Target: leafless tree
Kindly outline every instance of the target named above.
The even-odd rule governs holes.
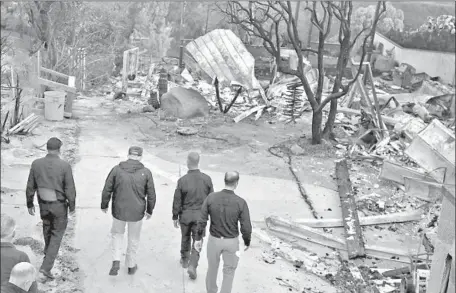
[[[223,4],[216,3],[217,8],[223,13],[228,16],[228,22],[238,26],[251,37],[255,37],[261,39],[264,47],[275,59],[278,67],[280,60],[280,48],[281,46],[280,25],[283,21],[283,15],[276,12],[268,3],[257,1],[249,1],[248,4],[244,4],[239,1],[231,1]]]
[[[283,72],[297,76],[300,80],[313,111],[312,126],[312,144],[320,144],[323,137],[329,136],[332,131],[337,110],[337,100],[345,95],[358,77],[361,71],[369,36],[371,35],[372,26],[366,25],[357,34],[352,34],[353,29],[351,27],[353,8],[351,1],[334,2],[330,1],[320,2],[306,0],[304,9],[310,13],[311,22],[318,32],[318,49],[302,48],[297,23],[298,13],[290,1],[274,1],[270,0],[266,2],[254,2],[255,6],[251,5],[247,8],[238,2],[233,0],[224,11],[232,16],[232,21],[253,34],[263,39],[266,49],[275,57],[280,55],[280,45],[279,34],[272,32],[278,32],[281,24],[285,27],[286,37],[297,54],[298,58],[298,64],[297,69],[288,69],[282,68]],[[331,32],[334,19],[340,24],[338,38],[340,45],[340,51],[338,57],[336,75],[334,79],[334,85],[330,94],[325,97],[323,96],[324,76],[324,48],[325,42]],[[356,74],[353,79],[343,84],[342,78],[349,61],[351,51],[360,37],[363,37],[361,61]],[[303,52],[308,52],[316,55],[318,72],[317,87],[314,93],[306,74]],[[328,119],[323,130],[322,127],[323,109],[330,103],[330,110]],[[258,17],[253,11],[253,7],[258,7],[260,14],[263,18]],[[385,2],[381,2],[383,7],[377,18],[386,10]],[[269,20],[269,27],[265,25],[265,20]]]

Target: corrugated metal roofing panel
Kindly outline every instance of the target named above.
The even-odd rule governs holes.
[[[195,60],[204,71],[212,78],[217,77],[221,83],[229,84],[234,81],[242,85],[248,89],[256,89],[260,86],[258,81],[254,75],[254,58],[246,48],[239,38],[231,30],[216,29],[201,37],[200,37],[186,45],[187,51]]]

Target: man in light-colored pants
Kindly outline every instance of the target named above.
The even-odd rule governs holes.
[[[151,171],[141,163],[143,150],[139,147],[133,146],[129,149],[128,156],[128,160],[121,162],[111,170],[106,180],[102,193],[101,209],[106,214],[112,197],[112,210],[113,222],[111,230],[112,238],[113,263],[108,275],[117,276],[120,268],[120,260],[122,252],[122,245],[125,228],[128,222],[128,243],[126,255],[126,264],[130,275],[134,275],[138,268],[136,261],[136,253],[138,249],[143,218],[147,220],[151,218],[156,201],[155,188]]]
[[[208,238],[207,248],[208,268],[206,279],[206,283],[207,293],[218,293],[217,278],[221,255],[223,259],[223,279],[220,293],[227,293],[231,292],[235,273],[239,260],[239,238],[217,238],[211,235]]]
[[[130,268],[136,266],[136,254],[138,249],[140,238],[140,234],[142,226],[142,221],[133,222],[129,222],[121,221],[113,217],[113,222],[111,231],[112,237],[112,252],[113,260],[120,261],[122,253],[122,249],[123,239],[125,232],[125,228],[128,223],[128,242],[127,246],[125,264]]]
[[[239,173],[235,171],[225,173],[225,188],[221,191],[209,194],[203,203],[201,210],[201,217],[198,223],[197,234],[195,238],[195,249],[201,252],[202,244],[202,238],[210,215],[211,221],[207,246],[208,269],[206,277],[206,285],[207,293],[217,293],[217,277],[220,260],[221,255],[224,263],[223,270],[223,280],[220,293],[231,293],[235,273],[239,260],[239,233],[238,222],[240,225],[240,229],[244,244],[244,252],[250,247],[252,228],[248,206],[245,200],[234,193],[239,181]]]

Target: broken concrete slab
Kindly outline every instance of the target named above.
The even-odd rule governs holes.
[[[405,153],[427,171],[434,179],[438,180],[444,177],[444,182],[440,181],[439,183],[452,184],[454,185],[455,181],[455,138],[452,132],[448,129],[438,120],[434,119],[431,124],[430,124],[415,137],[409,146],[405,151]]]
[[[395,118],[399,120],[398,121],[394,126],[394,132],[398,134],[404,134],[405,137],[410,141],[421,131],[426,127],[426,125],[424,121],[420,118],[412,117],[414,116],[404,113],[404,114],[397,118]]]

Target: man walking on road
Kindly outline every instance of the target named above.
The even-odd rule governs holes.
[[[128,225],[128,244],[126,254],[126,264],[128,268],[128,273],[132,275],[135,273],[138,267],[136,261],[136,254],[139,244],[142,221],[145,214],[148,221],[151,217],[156,201],[156,197],[153,178],[151,171],[140,162],[142,158],[143,149],[139,147],[131,146],[128,152],[128,160],[120,163],[111,170],[106,180],[102,195],[101,209],[106,214],[112,196],[111,210],[112,209],[113,222],[111,231],[112,235],[112,243],[113,263],[109,275],[117,275],[120,267],[121,250],[126,223]]]
[[[70,164],[59,157],[62,144],[61,140],[55,137],[48,139],[47,146],[48,154],[43,158],[37,159],[32,163],[26,189],[27,207],[30,215],[35,215],[34,200],[34,196],[36,191],[40,210],[40,215],[43,225],[43,232],[45,244],[44,251],[44,259],[39,271],[45,276],[52,279],[54,278],[50,271],[53,266],[61,244],[68,222],[68,209],[69,207],[70,216],[74,216],[75,212],[76,191],[72,171]]]
[[[198,224],[197,242],[195,243],[195,247],[199,252],[202,247],[202,236],[208,221],[208,215],[211,219],[209,232],[210,231],[207,247],[208,269],[206,277],[206,285],[207,293],[218,293],[217,278],[220,260],[220,255],[222,255],[224,264],[223,269],[223,280],[220,293],[231,293],[235,271],[237,267],[239,259],[239,235],[238,222],[240,223],[242,236],[245,245],[244,252],[248,249],[250,245],[252,229],[248,206],[245,200],[238,196],[234,193],[239,181],[239,173],[234,171],[225,173],[225,187],[222,191],[213,193],[208,196],[204,202],[201,211],[201,218]]]
[[[213,192],[213,187],[211,178],[207,175],[201,172],[198,167],[200,158],[199,153],[191,152],[187,158],[188,173],[179,179],[175,190],[172,211],[174,224],[175,228],[181,228],[181,263],[183,268],[188,268],[188,274],[191,279],[196,279],[196,270],[200,256],[198,251],[194,249],[194,244],[197,231],[197,226],[201,211],[202,204],[208,195]]]

